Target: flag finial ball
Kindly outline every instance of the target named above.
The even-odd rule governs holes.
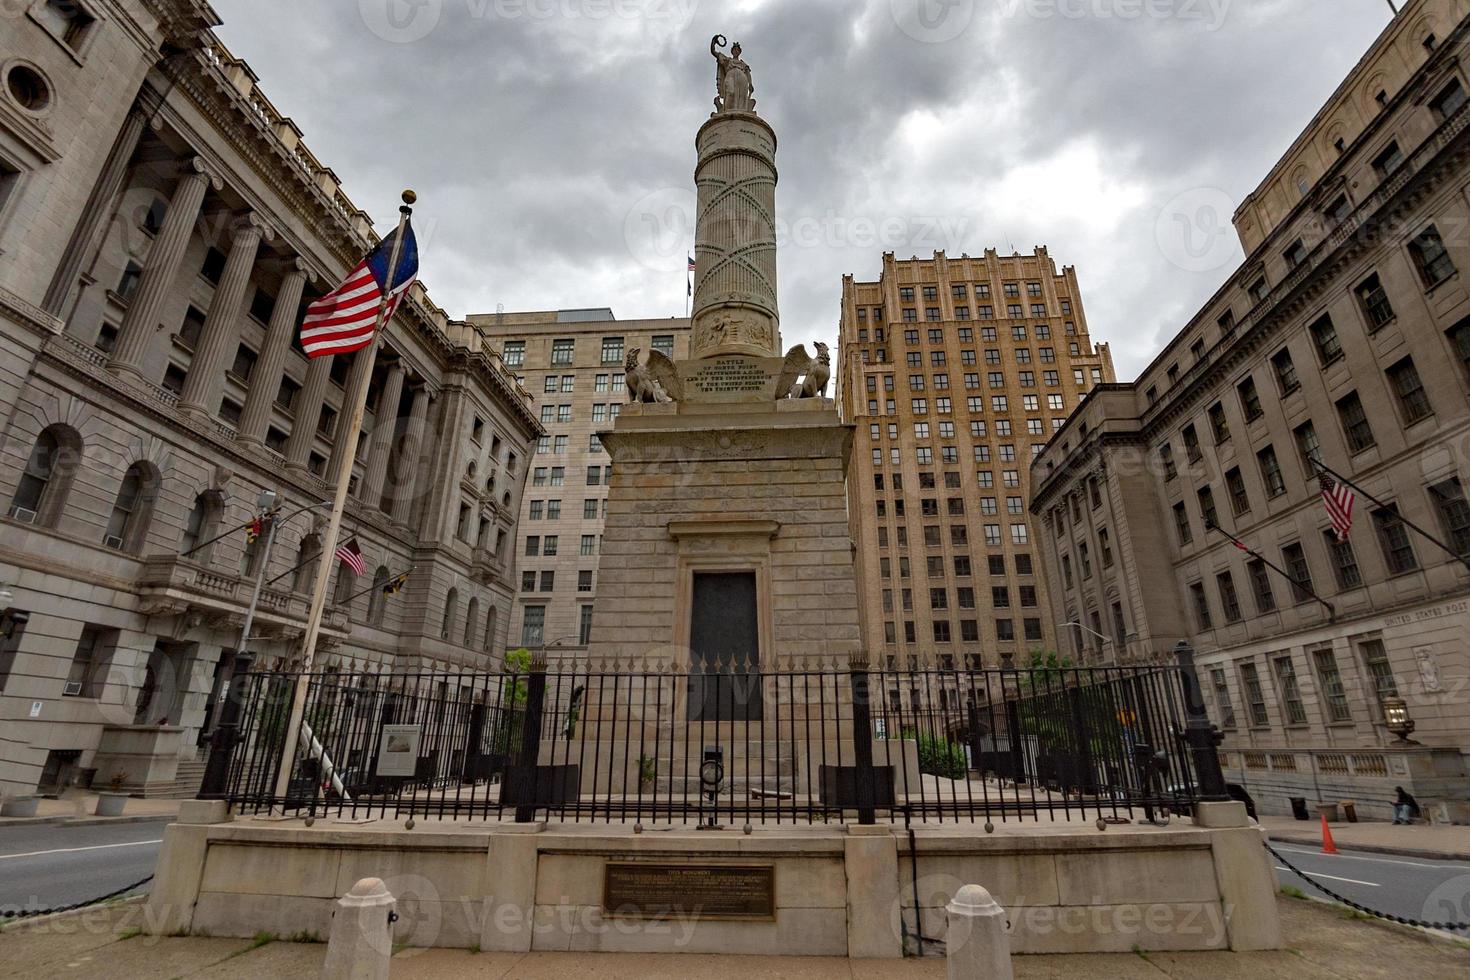
[[[403,192],[402,197],[404,203],[411,206],[415,204],[417,200],[417,196],[416,192],[410,189]]]

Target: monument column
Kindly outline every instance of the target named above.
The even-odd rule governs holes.
[[[332,355],[310,359],[307,375],[295,421],[287,443],[286,454],[288,468],[299,470],[306,469],[330,378]]]
[[[264,226],[255,215],[245,215],[236,229],[223,271],[201,333],[180,400],[180,411],[193,416],[213,416],[219,408],[223,377],[232,344],[239,343],[238,321],[265,230]]]
[[[722,82],[716,111],[698,133],[696,256],[697,264],[691,342],[691,359],[729,355],[778,356],[780,344],[777,291],[776,188],[778,179],[775,161],[777,142],[773,129],[755,113],[755,100],[750,97],[749,70],[739,58],[739,45],[729,58],[718,53]]]
[[[255,381],[250,385],[239,431],[239,441],[252,444],[263,444],[271,415],[271,408],[278,392],[291,339],[296,326],[295,319],[309,274],[304,261],[298,258],[292,262],[280,289],[255,372]]]
[[[395,481],[391,517],[396,523],[407,524],[411,516],[415,496],[417,492],[422,441],[427,421],[431,396],[427,385],[421,385],[414,390],[410,414],[405,430],[395,468]]]
[[[223,185],[207,171],[200,158],[194,158],[189,164],[171,200],[163,226],[156,237],[139,284],[120,329],[118,339],[108,366],[114,372],[142,377],[144,361],[159,324],[158,317],[174,285],[207,191],[212,184],[217,188]]]
[[[367,505],[374,508],[380,508],[396,429],[397,419],[406,372],[401,360],[388,363],[384,387],[378,403],[378,408],[371,437],[370,451],[362,498]]]

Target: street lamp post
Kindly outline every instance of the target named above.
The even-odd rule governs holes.
[[[1116,651],[1116,643],[1109,637],[1078,622],[1068,622],[1058,624],[1059,626],[1075,628],[1096,637],[1105,644],[1114,646]]]

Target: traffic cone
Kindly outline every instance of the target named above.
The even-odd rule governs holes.
[[[1322,814],[1321,818],[1322,830],[1322,853],[1329,855],[1338,855],[1339,853],[1332,835],[1326,814]]]

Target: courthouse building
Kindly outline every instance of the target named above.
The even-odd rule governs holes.
[[[9,5],[0,91],[0,606],[0,794],[51,792],[90,778],[153,794],[196,789],[218,696],[231,671],[253,585],[264,582],[250,647],[262,667],[289,664],[300,648],[325,510],[305,511],[281,525],[272,553],[242,530],[270,490],[286,515],[331,497],[324,477],[343,452],[356,458],[344,533],[359,540],[369,570],[361,579],[335,568],[319,666],[414,669],[492,666],[499,661],[511,612],[512,545],[529,456],[541,431],[530,397],[475,327],[451,321],[418,286],[402,304],[378,354],[363,437],[346,446],[344,389],[368,357],[306,359],[295,339],[304,306],[333,287],[376,241],[372,224],[256,85],[254,74],[211,33],[218,17],[200,0],[40,0]],[[390,595],[383,588],[407,571],[406,585]]]
[[[515,548],[519,588],[507,642],[511,648],[547,649],[552,657],[574,657],[589,644],[607,500],[613,466],[596,433],[611,428],[627,401],[624,368],[628,352],[639,350],[644,361],[652,350],[677,360],[689,357],[689,319],[617,321],[609,308],[593,309],[472,315],[467,319],[490,339],[535,399],[539,420],[545,430],[529,463],[529,483],[520,511],[519,535]]]
[[[1405,786],[1425,803],[1470,798],[1464,770],[1470,723],[1464,700],[1470,675],[1470,509],[1464,489],[1470,475],[1470,208],[1470,112],[1462,53],[1470,33],[1470,2],[1421,0],[1406,5],[1234,217],[1247,259],[1133,384],[1102,386],[1033,464],[1034,512],[1055,620],[1080,623],[1063,650],[1086,663],[1158,661],[1183,639],[1195,645],[1214,721],[1224,730],[1227,772],[1267,812],[1284,812],[1292,796],[1314,803],[1355,800],[1360,811],[1386,817],[1395,786]],[[1311,459],[1361,487],[1351,536],[1337,540]],[[1410,744],[1390,730],[1384,709],[1402,699],[1415,726]]]
[[[872,283],[844,277],[837,389],[844,420],[858,426],[847,484],[864,644],[883,665],[997,663],[1007,654],[1024,661],[1032,652],[1054,648],[1057,620],[1049,614],[1029,512],[1029,462],[1091,389],[1115,380],[1108,346],[1091,340],[1075,268],[1058,269],[1045,247],[1031,254],[970,256],[901,260],[885,253],[881,277]]]

